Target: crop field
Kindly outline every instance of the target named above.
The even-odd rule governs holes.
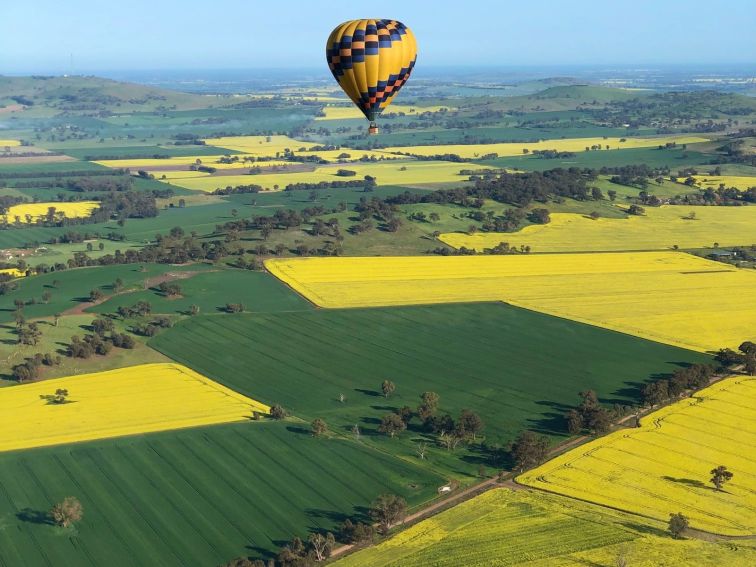
[[[148,344],[169,357],[240,392],[270,404],[279,403],[303,419],[323,418],[332,430],[350,435],[355,423],[362,429],[362,439],[411,460],[417,460],[413,441],[424,438],[418,423],[394,440],[377,433],[377,422],[389,411],[406,405],[416,407],[421,393],[430,389],[441,395],[440,409],[456,417],[462,409],[472,409],[485,420],[487,441],[508,442],[523,429],[534,428],[556,440],[565,437],[560,408],[577,403],[579,390],[593,387],[606,402],[635,403],[637,386],[657,375],[670,373],[682,364],[709,361],[707,356],[498,303],[428,306],[379,309],[317,310],[295,312],[192,317],[152,338]],[[453,453],[434,448],[427,460],[435,466],[444,466],[455,476],[474,475],[480,454],[464,463]],[[377,390],[384,379],[395,381],[398,390],[386,399]]]
[[[478,232],[474,234],[462,233],[446,233],[441,235],[440,239],[451,246],[473,248],[479,251],[497,246],[500,242],[506,242],[513,246],[529,245],[532,252],[575,252],[653,250],[672,249],[675,245],[681,248],[700,248],[711,247],[715,242],[722,246],[749,245],[756,242],[756,207],[750,206],[736,207],[697,207],[663,206],[646,208],[644,216],[629,216],[625,219],[601,218],[594,220],[585,215],[569,213],[551,213],[551,222],[544,225],[530,225],[515,233]]]
[[[0,423],[5,433],[0,444],[0,451],[6,451],[54,445],[237,421],[250,420],[254,412],[268,413],[268,406],[233,391],[181,365],[167,363],[132,366],[93,374],[83,374],[0,389],[0,399],[4,410],[0,418]],[[64,403],[55,403],[51,398],[59,388],[69,391],[69,396]]]
[[[294,172],[264,173],[253,175],[231,175],[191,178],[175,180],[174,184],[188,189],[210,191],[220,187],[253,184],[257,184],[268,190],[274,190],[277,185],[281,190],[289,184],[358,180],[367,175],[375,177],[378,185],[422,185],[447,182],[465,182],[469,176],[459,174],[462,169],[478,169],[483,167],[475,164],[428,161],[396,161],[373,163],[351,163],[340,165],[332,165],[317,167],[313,172]],[[350,177],[343,177],[336,175],[339,168],[355,171],[357,175]]]
[[[332,308],[445,303],[500,300],[518,306],[686,348],[704,351],[737,346],[745,340],[756,340],[756,273],[678,252],[640,252],[506,256],[333,258],[272,259],[265,262],[268,270],[319,306]]]
[[[331,120],[356,119],[365,119],[364,115],[354,106],[350,104],[349,106],[327,106],[322,109],[326,116],[320,116],[315,118],[316,121]],[[438,112],[442,109],[452,110],[452,108],[447,106],[421,106],[411,105],[393,104],[384,111],[387,114],[396,114],[403,113],[410,116],[428,112]]]
[[[180,296],[172,298],[166,297],[155,288],[120,294],[88,310],[99,313],[113,313],[121,306],[129,306],[141,300],[148,301],[151,305],[154,313],[183,314],[187,312],[192,304],[198,306],[201,313],[217,313],[227,303],[243,303],[247,312],[274,312],[307,310],[312,309],[312,305],[269,274],[244,270],[220,270],[199,274],[176,282],[181,288]]]
[[[355,553],[335,562],[335,567],[455,567],[461,565],[476,567],[523,565],[535,567],[602,565],[615,565],[621,555],[629,565],[645,567],[703,565],[749,566],[756,560],[756,549],[724,543],[713,543],[695,539],[675,540],[665,535],[662,522],[639,522],[637,517],[543,493],[494,489],[410,527],[378,545]]]
[[[26,276],[26,272],[20,270],[16,268],[8,268],[6,269],[0,269],[0,274],[6,274],[10,275],[15,278],[22,277]]]
[[[275,157],[277,153],[282,153],[287,149],[293,151],[297,151],[303,148],[307,149],[318,144],[298,140],[282,135],[274,135],[272,136],[235,136],[215,138],[209,138],[205,140],[206,145],[221,148],[235,150],[245,154],[258,156]]]
[[[752,187],[756,187],[756,177],[752,176],[742,176],[728,175],[724,176],[702,175],[696,175],[698,176],[693,176],[699,186],[703,188],[712,188],[717,189],[722,183],[727,187],[735,187],[741,190],[746,190]]]
[[[584,152],[586,147],[601,145],[602,151],[606,151],[606,145],[611,150],[655,147],[673,142],[679,145],[706,142],[707,138],[690,135],[670,135],[657,137],[627,137],[623,143],[619,137],[578,138],[551,140],[546,140],[535,143],[519,143],[515,142],[486,144],[414,146],[385,148],[384,151],[395,153],[400,152],[410,154],[427,156],[447,153],[456,154],[464,158],[470,159],[493,153],[503,156],[515,156],[522,155],[525,148],[531,153],[535,150],[556,150],[562,152]]]
[[[11,147],[20,146],[20,141],[16,140],[8,139],[0,139],[0,147]]]
[[[54,208],[56,213],[61,213],[68,217],[83,217],[88,216],[101,205],[96,201],[77,201],[75,202],[49,202],[27,203],[11,206],[4,216],[8,222],[13,222],[18,217],[21,223],[26,222],[26,216],[30,214],[32,221],[46,216],[50,208]]]
[[[662,520],[668,519],[670,513],[681,512],[690,518],[692,527],[714,533],[730,535],[754,535],[756,531],[756,378],[732,377],[696,393],[694,397],[677,402],[643,418],[640,428],[620,430],[564,454],[517,478],[519,483]],[[735,475],[722,491],[709,484],[710,470],[723,464]]]
[[[279,544],[297,534],[305,540],[309,531],[331,530],[347,516],[362,517],[363,510],[379,493],[401,494],[413,507],[432,498],[444,479],[424,469],[345,439],[318,439],[291,431],[292,424],[259,422],[223,425],[0,454],[0,513],[5,529],[0,530],[0,561],[6,565],[42,566],[47,565],[219,565],[237,556],[274,554]],[[74,527],[66,529],[51,526],[45,515],[53,503],[73,494],[83,503],[84,519]]]

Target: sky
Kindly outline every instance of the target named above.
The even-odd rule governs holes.
[[[94,72],[99,70],[313,68],[324,65],[324,43],[331,30],[342,21],[359,18],[388,18],[401,20],[415,32],[419,47],[418,65],[494,67],[554,65],[734,64],[756,63],[756,1],[752,0],[572,0],[457,0],[360,2],[353,0],[161,0],[117,2],[106,0],[7,0],[0,7],[0,74]]]

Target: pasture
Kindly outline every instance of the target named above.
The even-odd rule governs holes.
[[[601,146],[601,150],[591,150],[599,153],[609,150],[644,148],[651,148],[673,142],[679,145],[707,142],[708,138],[692,135],[667,135],[656,137],[629,137],[625,138],[613,137],[573,138],[550,140],[544,140],[533,143],[520,143],[516,142],[481,144],[464,144],[394,147],[384,148],[385,152],[429,156],[443,154],[455,154],[467,159],[477,158],[487,154],[495,153],[501,156],[518,156],[538,150],[555,150],[561,152],[586,152],[586,147]]]
[[[756,242],[756,207],[663,206],[659,207],[647,207],[643,216],[631,215],[624,219],[606,218],[593,219],[585,215],[569,213],[552,213],[550,223],[530,225],[517,232],[511,233],[480,232],[472,234],[462,232],[442,234],[439,239],[455,248],[466,247],[482,252],[486,248],[492,248],[503,242],[518,247],[522,245],[530,246],[532,252],[580,252],[654,250],[668,250],[676,246],[683,249],[712,247],[715,242],[722,246],[749,245]],[[627,207],[617,207],[624,211]]]
[[[293,424],[260,422],[229,424],[0,454],[0,513],[5,529],[0,530],[0,560],[3,564],[28,566],[59,565],[93,566],[170,565],[219,565],[239,556],[267,556],[296,534],[305,539],[310,531],[333,528],[347,516],[363,517],[365,508],[380,493],[398,493],[414,507],[431,499],[445,479],[425,470],[349,440],[320,438],[291,431]],[[66,529],[51,526],[45,515],[53,503],[74,494],[83,504],[84,519],[74,527]]]
[[[349,106],[336,106],[330,105],[323,108],[324,116],[319,116],[314,119],[317,121],[355,119],[366,119],[358,108],[350,104]],[[428,112],[438,112],[443,109],[452,110],[450,106],[441,106],[437,105],[427,106],[423,106],[400,104],[392,104],[384,110],[384,114],[404,114],[411,117]]]
[[[523,484],[661,520],[667,520],[670,513],[681,512],[690,518],[691,527],[718,534],[754,536],[756,528],[756,379],[741,377],[728,378],[643,418],[641,427],[617,431],[568,452],[518,477],[517,481]],[[709,483],[710,470],[724,464],[735,476],[721,491]]]
[[[335,562],[335,567],[454,567],[461,565],[477,567],[526,565],[532,567],[575,567],[589,565],[616,565],[620,556],[630,565],[641,567],[675,566],[680,567],[691,565],[716,567],[722,565],[747,567],[756,561],[756,551],[753,547],[705,541],[696,539],[674,540],[665,534],[663,522],[640,521],[635,516],[543,493],[494,489],[412,526],[375,546],[357,552]]]
[[[191,305],[197,305],[202,313],[217,313],[228,303],[243,303],[247,312],[274,312],[308,310],[312,308],[311,304],[269,274],[244,270],[226,269],[197,274],[187,279],[178,280],[181,291],[178,297],[167,297],[155,287],[148,290],[140,290],[117,295],[103,303],[86,310],[98,313],[113,313],[121,306],[130,306],[140,300],[147,301],[151,304],[154,313],[183,314],[189,311]]]
[[[640,252],[636,253],[607,253],[495,256],[337,258],[272,259],[265,261],[268,270],[319,306],[333,308],[468,302],[473,301],[504,301],[510,304],[686,348],[703,351],[716,350],[725,346],[736,347],[745,340],[756,340],[756,273],[678,252]]]
[[[415,441],[428,440],[417,420],[395,440],[379,434],[377,428],[382,416],[405,405],[417,407],[421,393],[430,389],[440,395],[440,409],[456,418],[463,408],[477,412],[486,424],[485,439],[496,444],[509,441],[524,429],[534,429],[550,436],[554,441],[566,437],[561,416],[566,407],[577,403],[579,390],[592,387],[606,403],[637,403],[637,387],[656,375],[670,373],[681,365],[709,360],[704,355],[501,304],[468,304],[376,309],[318,310],[283,313],[203,316],[187,319],[150,340],[148,344],[169,357],[240,392],[271,405],[278,403],[308,421],[320,416],[334,432],[351,436],[354,425],[360,427],[362,441],[377,444],[385,450],[416,462]],[[426,462],[457,477],[471,478],[479,462],[487,462],[489,456],[475,448],[450,452],[433,445]],[[387,378],[396,383],[396,392],[387,399],[380,392],[380,383]]]
[[[65,377],[0,389],[0,403],[4,410],[0,416],[0,425],[4,432],[0,445],[0,451],[6,451],[72,443],[130,435],[246,420],[252,419],[253,412],[268,413],[269,407],[233,391],[181,365],[164,363],[133,366],[97,373]],[[59,404],[52,398],[59,389],[68,390],[69,396]]]

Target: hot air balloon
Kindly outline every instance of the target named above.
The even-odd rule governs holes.
[[[400,21],[385,19],[363,19],[344,22],[335,28],[328,38],[326,50],[328,64],[336,80],[348,96],[370,121],[369,134],[378,133],[376,118],[391,102],[394,96],[407,81],[415,64],[417,56],[416,42],[413,33]]]

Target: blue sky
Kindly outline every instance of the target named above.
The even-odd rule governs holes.
[[[108,0],[29,0],[5,3],[0,10],[0,73],[69,72],[72,53],[75,72],[103,70],[144,69],[314,68],[323,65],[324,40],[335,25],[347,19],[373,17],[399,19],[413,29],[419,42],[419,63],[431,66],[458,65],[490,66],[690,63],[694,64],[756,63],[756,0],[605,0],[601,1],[509,0],[405,1],[292,0],[275,2],[270,0],[135,0],[112,2]]]

